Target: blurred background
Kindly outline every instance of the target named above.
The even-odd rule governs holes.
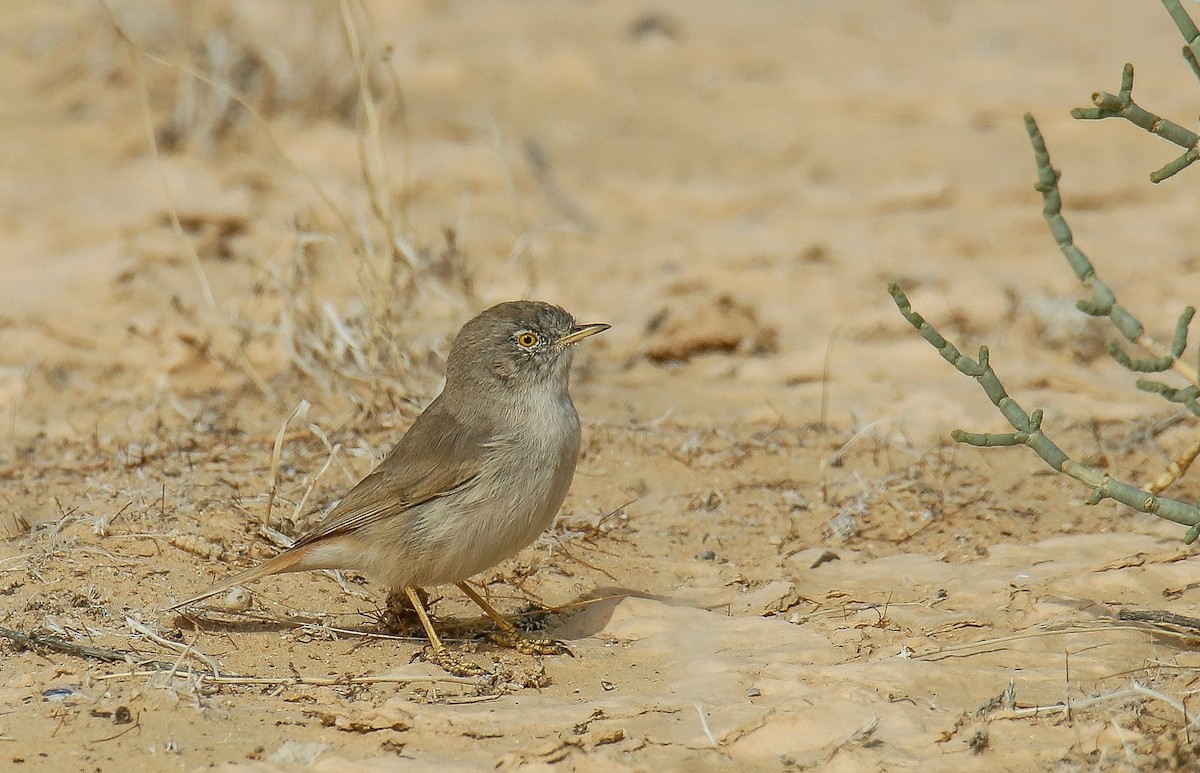
[[[977,393],[907,329],[884,290],[893,279],[967,351],[988,342],[1010,387],[1051,408],[1122,418],[1160,405],[1151,397],[1130,396],[1129,377],[1103,358],[1098,332],[1070,308],[1080,291],[1043,225],[1022,113],[1037,115],[1063,179],[1067,217],[1103,276],[1162,339],[1199,284],[1194,171],[1153,187],[1147,174],[1178,154],[1175,148],[1121,121],[1077,122],[1067,115],[1096,89],[1116,91],[1124,61],[1137,65],[1136,100],[1166,116],[1191,124],[1200,90],[1180,56],[1180,35],[1158,3],[1020,0],[993,2],[688,2],[159,2],[82,0],[14,5],[0,35],[0,408],[11,433],[75,433],[117,421],[156,395],[201,396],[235,389],[270,396],[264,416],[274,423],[301,396],[388,406],[429,393],[449,334],[483,305],[522,295],[554,300],[582,318],[610,321],[615,328],[583,363],[606,371],[590,388],[607,418],[709,420],[715,404],[730,420],[858,425],[880,420],[932,437],[959,423],[999,422]]]

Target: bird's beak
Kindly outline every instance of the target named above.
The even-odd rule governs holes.
[[[569,333],[559,338],[556,343],[561,346],[569,346],[591,336],[602,332],[612,327],[608,324],[598,323],[594,324],[578,325]]]

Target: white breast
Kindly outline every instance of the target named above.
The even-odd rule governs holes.
[[[420,586],[459,582],[514,555],[535,540],[552,522],[571,484],[579,450],[580,430],[577,413],[567,394],[547,392],[526,397],[522,404],[508,409],[522,413],[502,423],[521,427],[521,432],[498,438],[493,445],[491,458],[474,481],[457,492],[422,505],[419,545],[416,560],[406,561],[407,567],[396,567],[393,582]]]

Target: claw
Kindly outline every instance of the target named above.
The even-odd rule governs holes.
[[[539,638],[525,637],[515,630],[500,630],[489,633],[489,640],[496,644],[512,649],[522,654],[531,656],[544,655],[558,655],[565,654],[574,657],[573,653],[567,648],[563,642],[546,638]]]
[[[435,650],[430,654],[425,659],[452,675],[462,677],[471,677],[491,675],[491,671],[479,665],[458,656],[443,648]]]

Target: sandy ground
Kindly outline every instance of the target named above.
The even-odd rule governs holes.
[[[1195,564],[1180,527],[1103,503],[1020,448],[983,451],[950,443],[951,428],[1000,431],[1004,423],[975,385],[945,364],[901,319],[884,290],[892,280],[965,352],[986,343],[1008,388],[1076,459],[1144,483],[1190,442],[1196,429],[1101,353],[1109,330],[1070,311],[1079,289],[1044,228],[1022,113],[1034,112],[1048,140],[1078,240],[1125,303],[1163,340],[1200,285],[1195,171],[1154,187],[1147,177],[1177,150],[1123,122],[1076,123],[1067,114],[1097,88],[1116,92],[1122,63],[1136,63],[1138,101],[1190,125],[1197,83],[1178,56],[1180,37],[1158,3],[1117,1],[913,2],[377,3],[352,12],[379,130],[362,130],[354,62],[336,3],[112,4],[144,55],[138,66],[101,5],[63,0],[8,8],[0,38],[0,517],[11,538],[0,544],[0,627],[128,655],[127,661],[0,643],[0,769],[101,771],[698,770],[975,770],[1195,768],[1195,630],[1118,619],[1123,610],[1196,615]],[[579,351],[573,390],[586,430],[580,470],[557,525],[533,546],[477,581],[500,608],[569,645],[574,657],[526,658],[486,642],[487,623],[455,589],[433,589],[436,615],[458,651],[495,671],[491,679],[451,679],[422,661],[421,636],[381,625],[384,590],[357,576],[280,576],[255,584],[250,609],[175,615],[164,606],[277,549],[260,526],[294,535],[371,467],[436,391],[449,336],[480,307],[512,297],[544,297],[614,329]],[[179,68],[233,82],[253,113]],[[1200,494],[1194,472],[1167,493],[1185,501]],[[309,410],[279,429],[303,399]]]

